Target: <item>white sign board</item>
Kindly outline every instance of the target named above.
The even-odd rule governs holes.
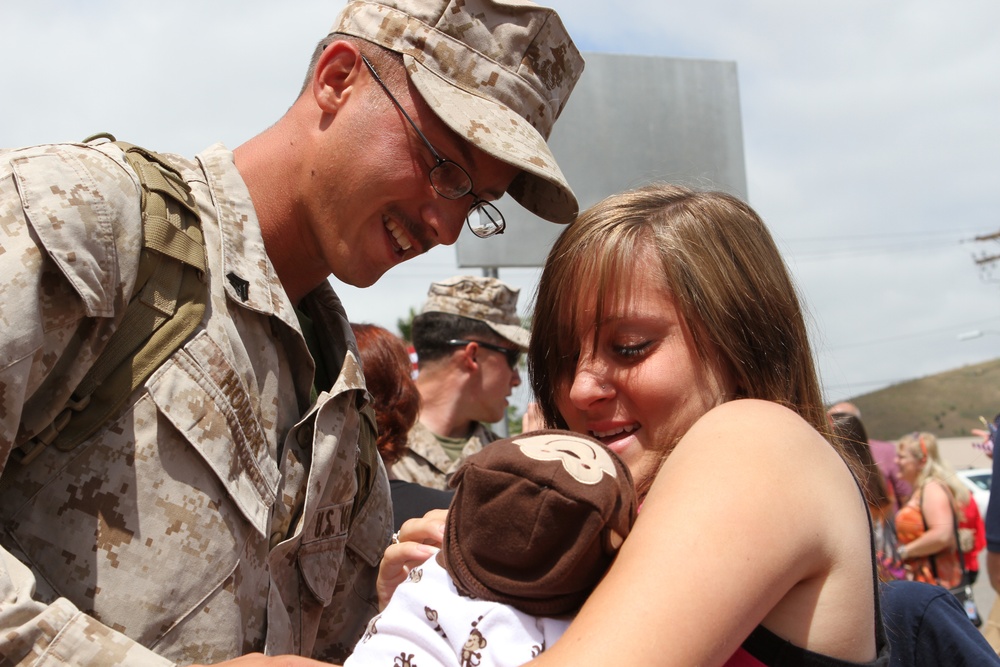
[[[610,194],[655,181],[679,183],[699,189],[722,190],[746,200],[747,192],[736,67],[734,62],[587,53],[585,70],[551,135],[549,143],[583,210]],[[504,235],[481,240],[464,229],[456,247],[459,267],[541,267],[550,246],[563,227],[535,217],[506,195],[496,203],[508,224]]]

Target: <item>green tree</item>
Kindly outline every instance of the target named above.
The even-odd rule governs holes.
[[[397,319],[397,328],[404,341],[408,344],[412,344],[412,331],[413,321],[417,313],[415,308],[411,307],[407,318],[401,318]]]
[[[518,411],[518,407],[514,405],[508,405],[506,413],[506,417],[509,435],[512,436],[517,435],[523,432],[523,413],[519,414]]]

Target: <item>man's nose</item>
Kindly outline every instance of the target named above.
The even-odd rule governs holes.
[[[436,195],[434,200],[425,205],[421,211],[421,217],[431,230],[433,235],[432,244],[451,245],[456,242],[465,223],[469,205],[465,198],[457,200],[450,200]]]

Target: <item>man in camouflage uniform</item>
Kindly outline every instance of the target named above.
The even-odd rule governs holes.
[[[517,364],[518,355],[527,349],[530,333],[522,325],[516,309],[519,291],[496,278],[459,276],[431,284],[422,312],[413,320],[412,337],[418,360],[417,386],[421,396],[421,408],[418,421],[410,431],[407,450],[390,471],[393,478],[433,488],[447,489],[450,477],[465,459],[499,437],[485,425],[504,419],[510,394],[521,382]],[[397,507],[397,521],[405,509]]]
[[[555,12],[532,5],[446,0],[351,1],[318,47],[300,97],[276,124],[231,152],[219,144],[191,159],[165,156],[190,188],[205,239],[207,308],[197,329],[98,430],[70,450],[36,446],[118,327],[141,268],[140,190],[137,175],[115,143],[48,145],[0,152],[0,660],[3,664],[140,665],[223,661],[254,651],[342,660],[375,611],[373,578],[391,529],[388,483],[365,422],[367,396],[352,333],[327,276],[358,286],[371,285],[388,269],[441,243],[454,243],[470,210],[477,221],[486,201],[508,192],[529,210],[558,223],[573,219],[577,203],[544,142],[583,67]]]

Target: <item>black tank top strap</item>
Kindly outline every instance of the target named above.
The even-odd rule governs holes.
[[[889,667],[889,647],[881,609],[881,599],[877,566],[877,559],[872,516],[865,505],[868,519],[873,583],[877,656],[875,660],[863,663],[856,663],[830,657],[801,648],[778,636],[759,624],[741,646],[755,658],[769,667],[855,667],[859,666],[872,667]],[[852,474],[863,503],[864,495],[857,478]]]

